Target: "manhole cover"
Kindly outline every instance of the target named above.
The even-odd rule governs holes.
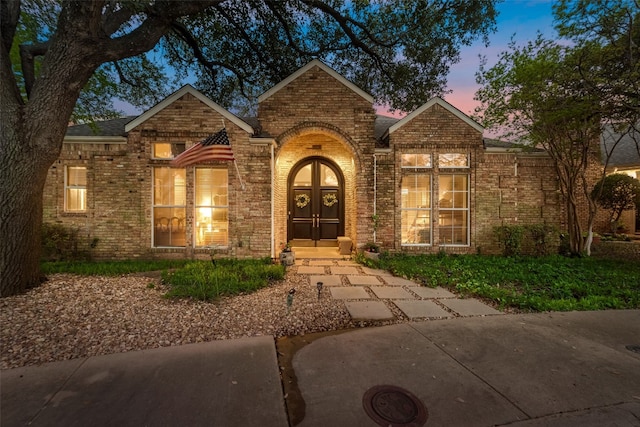
[[[639,353],[640,353],[640,345],[627,345],[626,348],[627,349],[634,352]]]
[[[363,397],[363,406],[368,416],[381,426],[396,427],[420,427],[424,425],[428,417],[428,412],[426,408],[418,398],[408,391],[396,386],[386,385],[377,385],[366,391]]]

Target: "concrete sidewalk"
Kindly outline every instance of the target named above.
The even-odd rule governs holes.
[[[116,354],[1,371],[1,426],[284,426],[297,423],[302,426],[377,426],[365,408],[364,395],[375,386],[387,385],[401,388],[412,394],[426,410],[426,426],[491,426],[496,425],[537,426],[640,426],[640,353],[631,351],[640,347],[640,310],[488,316],[425,321],[293,338],[308,342],[296,352],[291,350],[289,366],[278,359],[273,337],[258,337]],[[289,413],[295,400],[299,417],[287,417],[280,373],[280,361]],[[388,400],[376,407],[385,413]]]
[[[367,390],[379,385],[397,386],[411,393],[425,406],[428,413],[427,426],[486,426],[503,425],[538,426],[640,426],[640,354],[628,349],[640,345],[640,310],[582,312],[495,316],[420,322],[366,329],[322,338],[299,350],[293,360],[298,387],[304,400],[305,414],[300,426],[376,426],[363,407]]]
[[[100,356],[2,371],[0,375],[1,396],[0,423],[2,427],[31,425],[36,426],[254,426],[280,427],[288,425],[278,368],[274,339],[270,336],[189,345]]]

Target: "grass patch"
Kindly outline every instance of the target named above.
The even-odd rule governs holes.
[[[495,301],[501,307],[512,307],[527,311],[560,311],[640,308],[640,263],[633,261],[587,258],[570,258],[558,256],[536,257],[512,257],[465,255],[411,255],[399,254],[382,257],[376,266],[390,271],[395,275],[418,281],[426,286],[432,287],[441,286],[467,294]]]
[[[207,301],[214,300],[222,296],[236,295],[254,291],[267,286],[274,280],[284,279],[285,269],[282,265],[273,264],[270,258],[262,259],[248,259],[244,260],[226,259],[217,259],[214,266],[211,262],[199,261],[194,261],[175,271],[163,273],[163,281],[171,287],[166,296],[172,298],[193,298]]]
[[[125,274],[140,272],[165,270],[183,267],[192,260],[125,260],[123,261],[106,261],[102,262],[82,261],[72,261],[42,262],[41,269],[44,274],[65,273],[69,273],[88,276],[115,276]]]

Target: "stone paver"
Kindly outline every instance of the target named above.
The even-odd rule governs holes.
[[[476,299],[471,298],[467,299],[442,299],[438,301],[462,316],[468,316],[491,315],[503,314],[502,312],[498,311]]]
[[[325,268],[321,266],[299,266],[297,270],[298,274],[324,274],[325,272]]]
[[[382,301],[347,301],[345,304],[350,315],[354,321],[363,320],[384,320],[393,319],[394,315]]]
[[[341,260],[336,263],[340,266],[358,266],[359,264],[353,261]]]
[[[384,286],[371,286],[370,288],[378,298],[389,299],[415,299],[415,297],[411,294],[402,288],[398,287]]]
[[[309,266],[329,266],[333,265],[333,261],[331,260],[309,260]]]
[[[419,284],[412,281],[402,278],[393,276],[382,276],[383,280],[389,285],[394,286],[414,286],[414,287]]]
[[[391,273],[386,270],[376,269],[371,268],[367,267],[362,267],[362,269],[364,273],[369,275],[386,276],[392,276]]]
[[[310,284],[313,286],[317,286],[317,282],[322,282],[324,286],[342,286],[342,282],[340,277],[331,275],[313,275],[309,277]]]
[[[355,285],[382,285],[379,279],[375,276],[353,275],[347,276],[347,278],[350,284]]]
[[[446,318],[453,317],[453,315],[434,302],[427,300],[394,300],[393,302],[409,319],[422,318]]]
[[[334,266],[330,267],[331,274],[351,275],[355,275],[358,274],[358,269],[354,266]]]
[[[456,298],[455,294],[452,293],[447,290],[440,287],[435,288],[423,287],[409,287],[408,289],[418,295],[422,298]]]
[[[329,289],[333,299],[370,299],[371,297],[366,291],[363,287],[355,287],[352,286],[348,287],[330,287]]]

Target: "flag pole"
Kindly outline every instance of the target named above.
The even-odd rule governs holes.
[[[244,192],[245,188],[245,185],[240,174],[240,172],[234,155],[234,159],[233,162],[235,167],[239,182],[240,182],[241,188]],[[221,117],[222,124],[225,131],[226,133],[226,125],[225,121],[223,117]]]

